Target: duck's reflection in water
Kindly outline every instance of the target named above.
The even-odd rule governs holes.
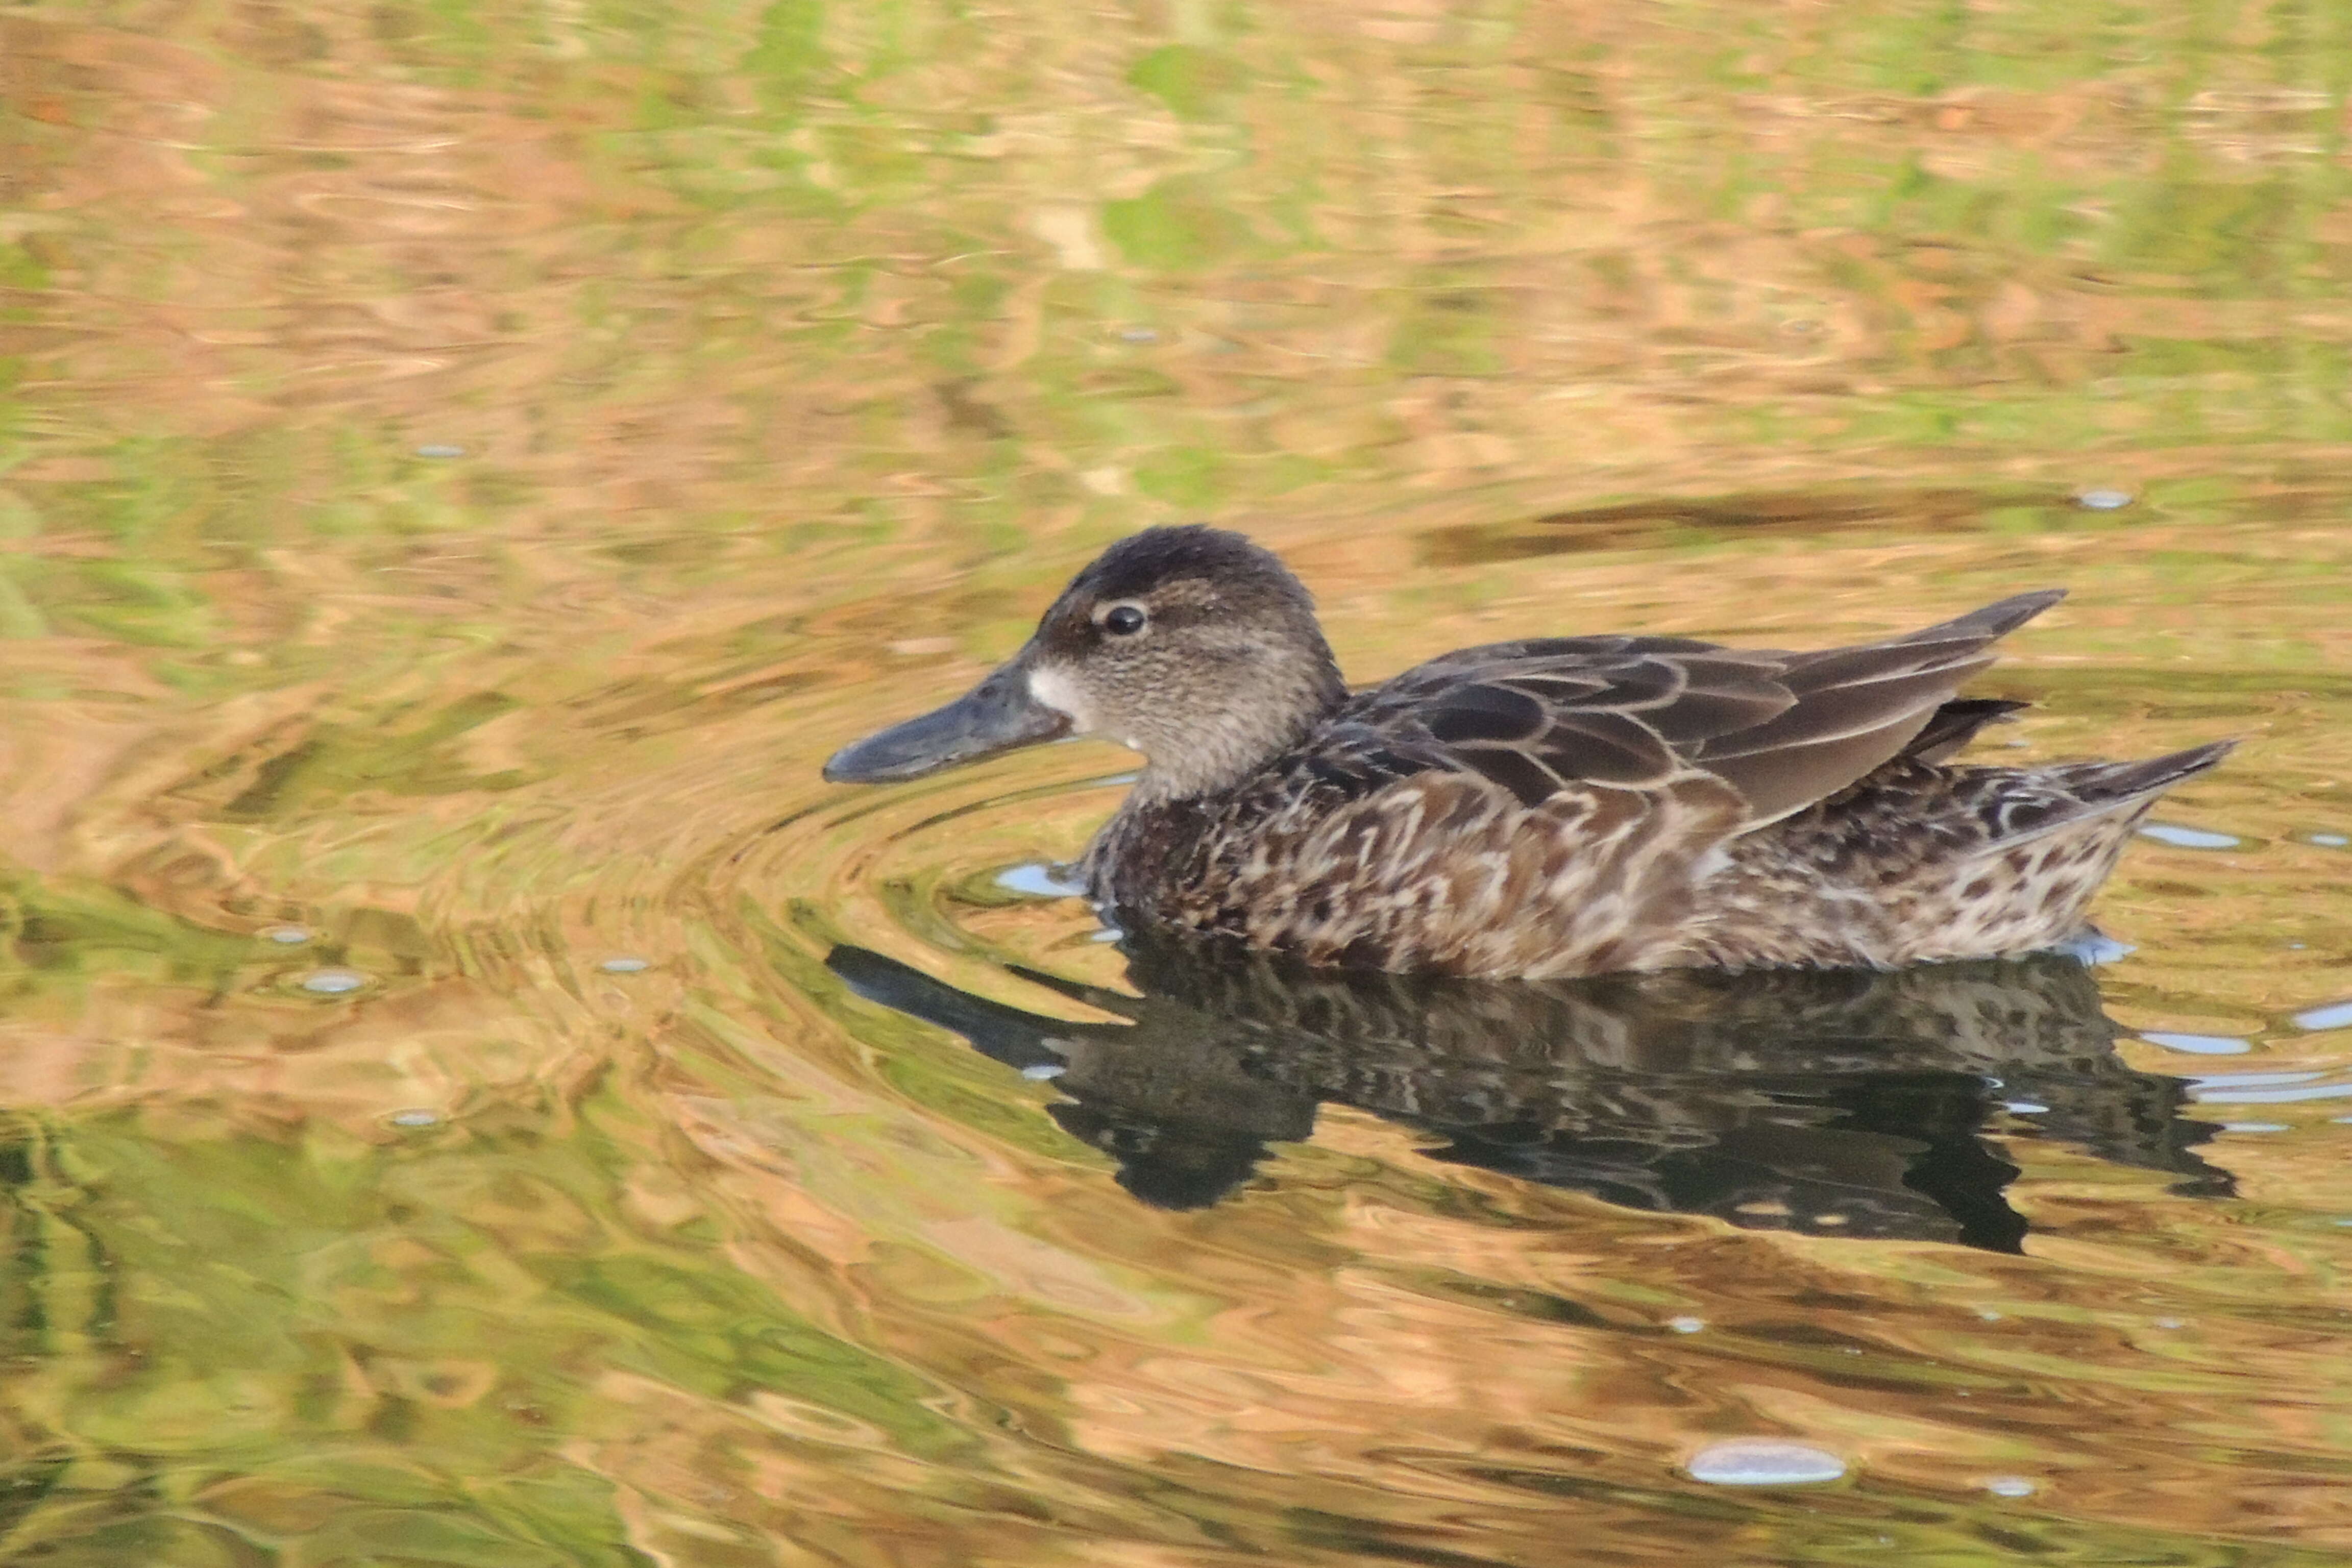
[[[2028,1223],[2003,1196],[2017,1171],[1983,1135],[1997,1120],[2004,1135],[2047,1138],[2117,1163],[2179,1174],[2174,1193],[2224,1197],[2231,1180],[2191,1152],[2217,1128],[2182,1117],[2183,1080],[2132,1071],[2117,1056],[2094,978],[2073,958],[1954,963],[1895,971],[1681,972],[1565,982],[1469,982],[1299,970],[1225,950],[1129,939],[1131,997],[1022,969],[1022,976],[1130,1022],[1073,1024],[973,996],[870,951],[838,946],[827,963],[860,995],[959,1034],[992,1059],[1053,1079],[1070,1100],[1052,1108],[1057,1122],[1119,1162],[1118,1182],[1144,1202],[1173,1209],[1209,1205],[1246,1182],[1269,1143],[1308,1139],[1321,1101],[1356,1106],[1443,1138],[1428,1156],[1588,1194],[1632,1208],[1715,1216],[1742,1227],[1851,1237],[1941,1239],[1999,1251],[2021,1251]]]

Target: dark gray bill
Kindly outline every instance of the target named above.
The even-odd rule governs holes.
[[[910,779],[1066,733],[1070,727],[1069,716],[1035,701],[1029,691],[1025,661],[1017,659],[996,671],[967,695],[941,708],[876,733],[836,752],[824,766],[824,778],[834,783],[878,783]]]

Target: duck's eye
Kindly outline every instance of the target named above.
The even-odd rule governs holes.
[[[1141,631],[1147,624],[1147,614],[1139,607],[1130,605],[1119,605],[1109,609],[1103,617],[1101,624],[1108,632],[1119,637],[1132,636]]]

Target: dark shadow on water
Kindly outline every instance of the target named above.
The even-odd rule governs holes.
[[[1424,531],[1419,536],[1421,560],[1431,566],[1454,567],[1654,544],[1666,530],[1736,538],[1782,533],[1816,537],[1835,531],[1900,526],[1908,533],[1976,531],[1995,510],[2033,510],[2056,518],[2076,509],[2072,495],[2053,485],[2012,485],[1981,489],[1885,487],[1849,491],[1813,489],[1739,493],[1704,497],[1664,497],[1548,513],[1507,521],[1453,524]]]
[[[1633,1209],[1712,1215],[1738,1226],[1831,1236],[1938,1239],[2005,1253],[2020,1251],[2028,1226],[2003,1195],[2018,1171],[1984,1135],[1997,1119],[2005,1135],[2050,1139],[2121,1165],[2175,1173],[2179,1194],[2230,1196],[2231,1179],[2192,1152],[2218,1129],[2184,1117],[2183,1080],[2133,1071],[2118,1058],[2093,976],[2072,958],[1927,966],[1902,972],[1680,973],[1562,982],[1474,983],[1297,970],[1254,955],[1131,938],[1127,948],[1135,997],[1023,969],[1014,973],[1129,1021],[1074,1024],[985,1000],[861,948],[835,947],[827,964],[861,996],[959,1034],[992,1059],[1045,1077],[1071,1098],[1051,1109],[1060,1125],[1118,1161],[1119,1184],[1147,1204],[1182,1210],[1213,1205],[1247,1181],[1270,1143],[1308,1139],[1321,1102],[1355,1106],[1435,1135],[1429,1157],[1579,1192]]]

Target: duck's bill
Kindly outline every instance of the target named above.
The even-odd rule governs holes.
[[[1001,668],[963,697],[941,708],[876,733],[836,752],[824,766],[824,778],[833,783],[878,783],[908,780],[1066,734],[1072,724],[1066,714],[1038,702],[1031,694],[1025,670],[1018,663]]]

